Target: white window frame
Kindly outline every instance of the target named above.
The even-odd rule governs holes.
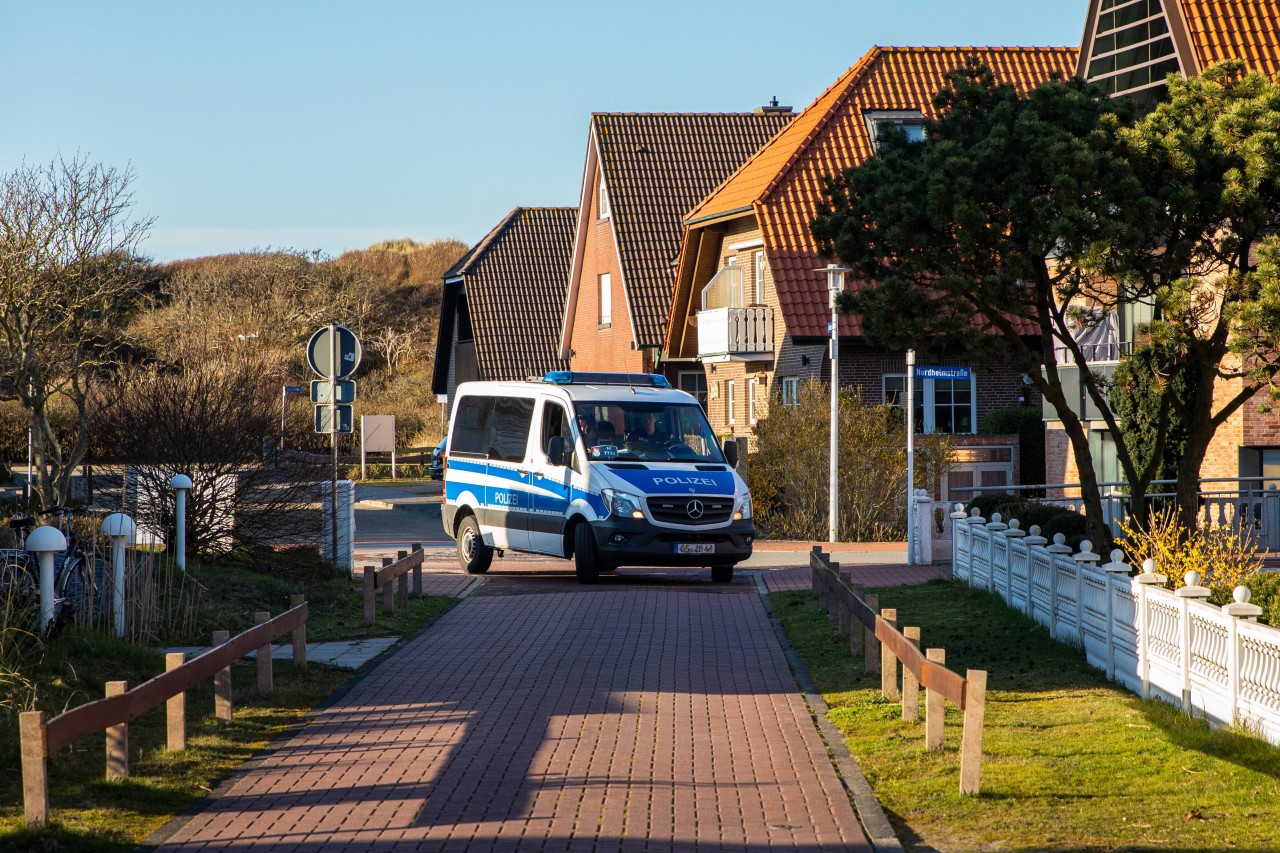
[[[919,393],[923,410],[923,433],[930,434],[936,431],[935,385],[936,379],[916,377],[921,386]],[[971,371],[970,380],[970,416],[971,430],[966,433],[950,433],[953,434],[976,434],[978,426],[977,411],[977,386],[976,377]],[[882,398],[888,406],[887,379],[902,379],[905,387],[906,373],[895,373],[882,375]]]
[[[901,127],[923,125],[925,120],[924,114],[917,110],[876,110],[864,112],[864,119],[869,138],[872,144],[873,150],[878,149],[880,128],[892,126]]]
[[[781,379],[781,401],[783,406],[799,407],[798,394],[799,377],[789,376]]]
[[[729,425],[736,425],[735,410],[735,380],[727,380],[726,385],[727,415],[727,421]]]
[[[611,273],[606,272],[598,275],[598,292],[599,310],[598,325],[602,327],[611,325],[611,304],[612,296]]]
[[[598,209],[598,219],[602,219],[609,218],[611,214],[611,208],[606,184],[603,173],[600,173],[598,183],[598,195],[597,199]]]
[[[763,250],[754,252],[754,302],[757,304],[763,304],[765,300],[764,275],[765,267],[765,259]]]
[[[757,422],[756,409],[758,378],[751,378],[748,383],[748,423],[754,426]]]

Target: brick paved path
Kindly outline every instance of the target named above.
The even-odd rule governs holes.
[[[343,699],[238,780],[230,790],[180,828],[162,848],[241,851],[416,850],[870,850],[793,680],[750,578],[723,587],[687,578],[682,582],[606,578],[600,587],[585,590],[568,579],[495,577],[356,685]]]

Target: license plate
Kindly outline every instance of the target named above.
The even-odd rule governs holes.
[[[675,553],[680,554],[711,554],[715,552],[715,547],[713,543],[679,543],[675,545]]]

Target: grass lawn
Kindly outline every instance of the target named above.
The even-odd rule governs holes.
[[[900,706],[879,697],[879,673],[868,675],[807,591],[772,595],[782,625],[830,707],[829,719],[838,727],[908,849],[949,851],[1116,850],[1280,850],[1280,750],[1236,730],[1215,730],[1159,701],[1144,701],[1117,686],[1085,663],[1081,651],[1051,640],[1046,631],[994,597],[957,582],[939,581],[920,586],[878,590],[881,606],[897,608],[900,626],[920,625],[924,647],[945,647],[949,669],[983,669],[989,673],[981,795],[963,798],[958,794],[961,712],[948,704],[945,749],[931,754],[923,748],[923,696],[920,723],[903,723]]]
[[[215,726],[211,681],[188,693],[188,750],[176,753],[165,750],[165,719],[163,705],[129,724],[130,778],[120,783],[105,782],[104,734],[91,735],[50,758],[51,826],[38,833],[23,829],[20,763],[15,700],[0,696],[0,851],[131,851],[152,832],[197,801],[244,762],[292,726],[305,721],[311,711],[351,679],[353,673],[312,665],[300,673],[287,661],[276,661],[273,696],[256,696],[256,664],[247,660],[233,666],[234,721],[227,727]],[[389,616],[380,613],[375,627],[363,627],[361,591],[347,579],[286,571],[268,573],[225,566],[192,566],[192,573],[207,589],[192,637],[174,638],[174,643],[207,642],[211,631],[222,627],[235,633],[253,625],[253,611],[268,610],[274,615],[287,608],[290,594],[305,593],[310,606],[308,641],[380,636],[410,637],[455,603],[449,598],[410,599],[409,607]],[[107,680],[126,680],[133,686],[165,669],[161,654],[88,631],[69,630],[39,653],[26,656],[17,669],[36,690],[36,704],[49,717],[102,695]],[[0,693],[6,687],[0,671]]]

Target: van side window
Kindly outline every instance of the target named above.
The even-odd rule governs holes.
[[[483,396],[468,396],[460,400],[454,422],[452,439],[449,443],[449,452],[453,453],[483,456],[487,455],[490,443],[491,424],[494,406],[494,398]]]
[[[492,432],[488,452],[489,459],[511,462],[522,462],[525,458],[534,405],[533,398],[508,397],[495,399]]]
[[[565,440],[566,448],[571,450],[573,446],[573,440],[570,430],[567,413],[563,407],[556,403],[548,402],[544,404],[541,438],[541,449],[544,454],[548,452],[550,438],[561,435]]]

